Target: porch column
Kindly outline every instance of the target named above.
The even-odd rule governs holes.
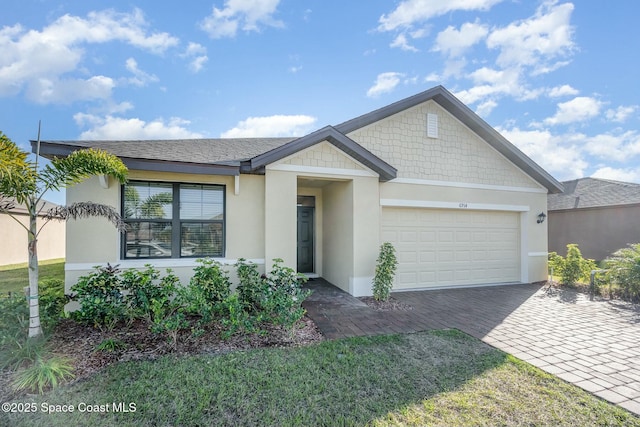
[[[356,296],[372,296],[372,284],[380,243],[380,204],[379,183],[377,177],[356,177],[353,181],[353,273],[349,281],[349,292]]]
[[[297,212],[296,208],[297,192],[297,178],[296,173],[266,169],[265,174],[265,268],[267,272],[272,268],[274,258],[282,258],[286,266],[296,269],[297,263]]]

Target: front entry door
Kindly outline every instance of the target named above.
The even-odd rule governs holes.
[[[297,206],[297,271],[301,273],[314,273],[314,207],[304,206]]]

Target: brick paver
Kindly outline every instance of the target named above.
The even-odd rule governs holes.
[[[448,328],[457,328],[469,334],[626,409],[640,416],[640,310],[639,306],[617,301],[589,300],[588,296],[569,290],[550,290],[533,284],[393,293],[393,298],[412,307],[412,310],[377,311],[320,279],[307,284],[315,292],[304,304],[310,316],[327,338],[335,338]]]

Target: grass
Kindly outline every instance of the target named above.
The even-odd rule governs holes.
[[[0,293],[17,292],[22,292],[24,287],[28,285],[28,268],[26,263],[19,264],[0,266]],[[39,261],[39,278],[56,278],[64,281],[64,259],[54,259],[54,260]]]
[[[130,362],[114,365],[89,379],[56,389],[41,396],[21,398],[15,402],[34,402],[38,412],[26,414],[4,414],[7,426],[59,426],[82,425],[121,426],[271,425],[284,426],[408,426],[412,425],[501,426],[533,425],[538,426],[640,426],[640,420],[622,409],[614,406],[458,331],[450,330],[328,341],[307,347],[260,349],[216,355],[205,355],[180,358],[169,356],[153,361]],[[74,413],[46,414],[43,405],[74,405]],[[79,412],[88,405],[104,405],[94,408],[104,412]],[[125,407],[131,412],[114,412]]]

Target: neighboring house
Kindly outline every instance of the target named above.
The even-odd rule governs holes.
[[[28,262],[28,253],[27,249],[28,239],[26,228],[29,228],[29,217],[25,205],[16,204],[11,210],[14,218],[5,213],[0,213],[0,266],[23,263]],[[53,220],[49,222],[42,230],[38,239],[38,257],[39,261],[52,259],[65,258],[65,222]],[[46,211],[57,206],[45,201],[38,205],[39,216],[38,221],[39,228],[43,223],[42,218]]]
[[[572,243],[578,244],[583,256],[598,261],[605,259],[617,250],[626,247],[629,243],[640,243],[640,184],[592,178],[582,178],[562,183],[565,189],[563,193],[548,195],[549,231],[549,250],[566,256],[566,245]]]
[[[94,179],[67,189],[67,203],[86,200],[119,206],[129,225],[129,232],[120,236],[107,221],[96,219],[68,223],[67,286],[99,263],[119,264],[121,268],[141,267],[146,263],[172,268],[186,284],[198,257],[209,256],[229,264],[241,257],[257,262],[262,270],[270,270],[273,258],[282,258],[286,265],[313,276],[320,276],[353,295],[370,295],[380,243],[390,241],[397,249],[399,264],[394,290],[402,290],[541,281],[547,278],[547,223],[537,223],[537,215],[546,211],[547,193],[562,191],[562,185],[515,147],[445,89],[440,86],[335,126],[328,126],[300,138],[263,138],[132,141],[41,141],[41,153],[46,157],[63,156],[81,148],[99,147],[119,156],[130,169],[130,183],[124,187],[107,179]]]

